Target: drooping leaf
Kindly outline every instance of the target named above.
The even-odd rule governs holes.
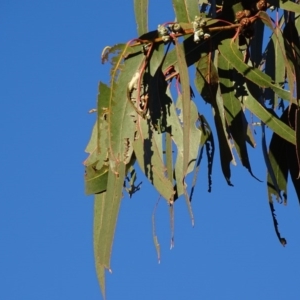
[[[191,136],[190,130],[191,106],[191,98],[190,91],[189,76],[183,48],[181,44],[180,45],[176,39],[175,44],[177,54],[178,62],[178,66],[180,78],[181,85],[182,103],[183,127],[183,174],[186,174],[188,168],[189,162],[189,144]]]
[[[139,50],[135,51],[127,45],[122,45],[117,49],[121,49],[112,60],[111,81],[111,91],[109,97],[108,126],[108,138],[110,165],[114,170],[116,164],[122,162],[126,164],[130,161],[133,149],[132,143],[134,139],[135,131],[136,112],[128,97],[130,87],[129,86],[136,76],[136,74],[145,58],[143,53]]]
[[[279,84],[274,82],[270,77],[261,71],[257,68],[251,67],[244,63],[242,54],[239,50],[235,42],[230,39],[226,39],[219,45],[219,49],[221,53],[232,65],[236,70],[242,74],[249,80],[253,82],[259,86],[265,88],[270,87],[280,98],[288,100],[292,99],[293,103],[296,100],[292,97],[290,92],[281,88]]]
[[[154,186],[161,195],[168,201],[172,201],[174,193],[173,185],[167,177],[166,172],[166,167],[164,164],[162,154],[162,143],[158,144],[157,143],[159,139],[159,133],[151,130],[151,125],[149,121],[140,117],[138,126],[140,126],[140,131],[139,135],[135,141],[133,145],[135,154],[139,165],[142,171],[149,180]]]
[[[264,107],[255,99],[253,97],[250,93],[244,100],[244,104],[246,108],[250,110],[251,112],[261,120],[270,128],[280,136],[291,143],[295,145],[296,141],[295,136],[295,131],[285,124],[275,115],[268,110]]]
[[[274,78],[275,82],[278,82],[280,86],[283,86],[285,79],[285,68],[284,47],[284,43],[281,31],[278,25],[274,30],[274,32],[268,44],[266,51],[266,63],[265,70],[266,74],[273,78]],[[270,97],[273,108],[277,108],[278,104],[278,96],[272,89],[268,89],[266,94],[266,98],[269,99]]]
[[[279,2],[279,6],[280,8],[291,12],[300,13],[300,8],[299,4],[294,3],[293,1],[281,0]]]
[[[104,212],[105,214],[105,208],[106,192],[103,192],[105,193],[95,195],[94,206],[94,217],[93,234],[94,252],[96,271],[99,283],[101,288],[102,294],[104,299],[106,298],[105,287],[105,268],[103,262],[100,258],[100,254],[102,250],[102,245],[99,241],[101,235],[103,231],[103,227],[106,225],[103,222]]]
[[[147,32],[148,32],[148,0],[134,0],[134,7],[135,15],[137,26],[137,30],[139,37]]]
[[[217,71],[214,65],[211,60],[211,54],[207,53],[202,53],[201,57],[197,63],[196,68],[195,85],[198,91],[204,100],[209,103],[213,103],[215,100],[218,88],[218,80],[219,80]]]
[[[216,69],[214,65],[211,61],[211,55],[207,53],[202,55],[197,65],[196,70],[195,84],[197,89],[204,99],[210,101],[213,109],[214,119],[218,137],[220,150],[221,167],[225,178],[228,184],[228,185],[232,185],[230,178],[231,177],[230,164],[234,160],[229,142],[229,140],[226,127],[225,116],[223,101],[220,94],[218,82],[219,78]]]
[[[179,129],[174,117],[172,122],[174,125],[174,130],[177,129],[176,138],[174,134],[174,141],[178,146],[178,152],[175,167],[176,188],[176,192],[175,199],[184,194],[188,208],[191,218],[193,225],[193,216],[192,209],[190,203],[190,197],[187,191],[187,186],[185,180],[186,175],[193,171],[196,165],[197,159],[201,145],[202,132],[196,125],[198,118],[198,112],[196,104],[190,100],[190,115],[188,119],[190,131],[190,138],[187,142],[189,143],[188,147],[189,151],[188,156],[188,164],[187,169],[183,168],[184,164],[184,145],[185,141],[184,136],[184,123],[182,122],[183,129]],[[182,112],[179,116],[180,120],[183,120],[183,99],[182,95],[179,95],[176,105],[176,109],[180,110]]]
[[[189,23],[193,21],[194,21],[195,16],[199,16],[199,7],[198,0],[172,0],[174,9],[176,16],[176,18],[178,22],[184,22]]]
[[[118,214],[120,206],[122,196],[123,182],[125,175],[125,163],[119,163],[116,168],[117,173],[115,173],[109,168],[108,174],[107,191],[96,197],[94,220],[94,233],[95,253],[96,263],[105,268],[106,269],[110,270],[110,260],[112,249],[113,239],[117,221]],[[98,274],[99,277],[103,275]]]
[[[287,83],[290,90],[290,101],[292,104],[293,98],[295,82],[295,79],[292,68],[292,67],[289,65],[293,63],[289,63],[288,59],[286,55],[286,50],[287,52],[288,48],[286,45],[286,38],[282,37],[281,35],[281,31],[279,30],[274,29],[273,24],[268,14],[262,11],[263,12],[259,12],[259,16],[264,24],[266,24],[272,31],[275,38],[279,45],[279,51],[281,52],[281,56],[282,60],[279,64],[283,64],[284,62],[286,73]],[[285,28],[283,34],[284,36],[285,32]]]
[[[236,98],[233,83],[234,82],[233,73],[234,72],[229,62],[220,55],[218,58],[218,71],[220,83],[220,87],[224,105],[226,118],[229,128],[232,137],[238,154],[243,165],[249,172],[253,177],[255,177],[252,172],[250,163],[246,144],[247,136],[247,128],[248,126],[240,101]]]
[[[285,203],[287,200],[287,185],[288,167],[287,154],[288,156],[287,149],[287,142],[282,138],[275,133],[273,133],[269,148],[269,154],[268,152],[269,159],[274,175],[277,188],[276,188],[274,183],[269,172],[268,173],[267,183],[268,187],[268,191],[269,201],[272,201],[272,195],[276,196],[277,200],[279,200],[278,190],[279,193],[283,192],[283,199]]]
[[[160,255],[161,257],[160,250],[160,246],[156,232],[156,226],[155,219],[156,211],[160,198],[159,198],[155,205],[154,210],[152,214],[152,232],[153,240],[157,255],[158,263],[160,263]]]

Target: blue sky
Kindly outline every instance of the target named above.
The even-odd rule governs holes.
[[[92,236],[93,197],[84,196],[83,171],[84,150],[96,116],[86,113],[95,106],[98,80],[108,81],[109,66],[100,65],[100,53],[104,47],[137,37],[132,1],[103,1],[99,0],[73,1],[12,1],[2,0],[0,4],[0,74],[1,78],[0,101],[0,164],[2,168],[0,190],[0,300],[29,300],[102,299],[94,268]],[[114,242],[112,262],[113,274],[107,274],[107,300],[131,299],[157,300],[174,299],[299,299],[300,257],[300,210],[295,194],[290,188],[287,207],[276,205],[281,234],[289,241],[284,249],[279,243],[274,232],[268,204],[265,183],[261,183],[250,177],[242,166],[232,167],[234,188],[228,187],[221,174],[216,153],[213,177],[213,192],[207,193],[206,169],[205,160],[202,166],[193,203],[196,227],[191,226],[184,199],[175,205],[175,248],[170,250],[170,237],[168,208],[164,200],[160,201],[156,215],[158,235],[161,247],[161,264],[157,263],[156,254],[152,239],[151,217],[158,195],[143,178],[142,190],[131,199],[125,197],[122,204]],[[155,29],[157,24],[173,20],[171,1],[151,0],[150,5],[150,29]],[[255,151],[251,151],[253,173],[265,182],[266,172],[259,145]],[[209,112],[208,107],[198,98],[199,108]],[[262,133],[258,127],[256,136],[258,143]]]

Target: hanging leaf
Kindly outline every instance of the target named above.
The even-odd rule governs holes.
[[[148,32],[148,0],[134,0],[134,7],[135,15],[137,26],[137,31],[139,36],[143,35],[143,34]]]
[[[283,37],[281,32],[280,27],[277,26],[274,30],[274,32],[268,44],[266,51],[266,66],[265,70],[266,74],[273,78],[274,78],[275,82],[278,82],[281,87],[284,85],[285,79],[285,71],[284,44]],[[267,99],[271,97],[273,108],[277,108],[278,104],[278,95],[274,93],[274,91],[268,88]]]
[[[234,72],[229,63],[220,55],[218,58],[218,71],[220,82],[220,87],[224,105],[226,118],[229,128],[231,134],[234,141],[235,147],[243,165],[249,172],[253,177],[255,177],[252,172],[250,163],[246,144],[247,134],[247,129],[248,125],[239,100],[235,96],[233,82],[234,82],[233,73]]]
[[[178,62],[178,66],[180,78],[181,85],[182,103],[183,127],[183,171],[184,177],[187,172],[187,170],[189,163],[189,142],[191,137],[190,130],[191,105],[191,98],[190,91],[189,76],[184,53],[182,45],[179,44],[177,40],[175,40],[175,45],[177,54]]]
[[[177,21],[182,22],[190,23],[190,22],[194,21],[195,16],[199,16],[199,7],[198,0],[172,0],[174,9],[176,16]]]
[[[244,103],[245,107],[248,109],[261,120],[270,128],[277,134],[286,140],[295,145],[296,141],[295,136],[295,131],[285,124],[278,119],[278,117],[272,113],[260,104],[257,100],[253,98],[251,94],[250,94],[245,98]]]
[[[140,118],[140,133],[138,137],[134,142],[133,146],[137,161],[142,171],[149,180],[154,186],[157,190],[167,201],[172,201],[174,193],[173,189],[173,185],[167,177],[166,174],[166,167],[164,164],[162,154],[162,143],[158,144],[159,138],[162,139],[156,131],[148,130],[151,128],[151,124],[147,120]]]
[[[205,100],[209,100],[213,108],[214,119],[216,127],[219,142],[220,152],[221,166],[223,174],[228,184],[232,186],[230,179],[231,175],[230,167],[230,163],[234,160],[228,138],[225,120],[225,115],[224,110],[223,101],[219,92],[218,78],[218,74],[216,68],[211,62],[211,55],[203,54],[197,65],[197,74],[195,78],[195,83],[196,87]]]
[[[95,194],[94,207],[94,221],[93,232],[94,238],[93,236],[94,246],[94,252],[96,271],[99,283],[101,288],[102,294],[104,299],[106,299],[105,284],[105,270],[104,263],[101,256],[101,260],[100,258],[100,254],[102,250],[102,245],[100,242],[100,237],[102,234],[104,229],[102,228],[107,225],[103,223],[103,221],[105,210],[105,206],[106,194],[104,191],[104,193],[96,195]]]
[[[281,88],[279,84],[274,82],[270,77],[258,69],[249,66],[243,62],[243,57],[236,44],[231,39],[227,39],[223,41],[221,45],[219,45],[219,49],[224,58],[228,60],[236,70],[245,76],[245,77],[259,86],[264,88],[269,87],[282,98],[288,100],[291,98],[291,93]],[[293,102],[296,100],[292,98]]]
[[[139,38],[126,43],[104,48],[101,56],[102,62],[111,61],[111,68],[109,86],[100,81],[97,108],[97,118],[86,151],[89,157],[84,161],[85,171],[85,189],[87,194],[95,194],[94,239],[94,249],[97,275],[102,292],[105,299],[105,270],[109,270],[113,241],[123,190],[127,191],[130,197],[140,189],[141,183],[137,183],[137,165],[161,196],[165,198],[169,207],[171,238],[171,247],[174,247],[174,215],[175,203],[180,197],[184,197],[193,223],[194,218],[191,203],[205,149],[207,158],[208,192],[212,187],[212,170],[215,148],[213,133],[218,135],[221,168],[227,183],[231,185],[231,163],[236,164],[233,152],[234,147],[244,167],[253,175],[248,154],[247,143],[254,148],[256,144],[253,135],[256,118],[261,121],[262,137],[260,141],[268,174],[267,178],[268,198],[275,231],[280,242],[285,245],[286,241],[280,234],[275,213],[275,198],[287,204],[287,186],[289,173],[300,202],[300,114],[299,109],[300,71],[299,12],[300,5],[292,1],[277,0],[261,1],[219,0],[206,3],[195,0],[172,1],[178,22],[164,22],[161,30],[148,31],[148,0],[135,1],[134,7]],[[211,128],[202,112],[203,101],[191,101],[194,96],[190,82],[189,66],[196,66],[195,86],[202,98],[212,109],[215,128]],[[160,257],[160,247],[156,234],[153,214],[153,238],[159,261]],[[270,18],[269,4],[280,8],[274,21]],[[268,131],[273,132],[269,148],[267,144]],[[196,16],[202,18],[199,24],[193,22]],[[270,40],[266,40],[266,32],[271,32]],[[284,100],[288,100],[288,107],[284,108]],[[176,91],[177,95],[175,102],[172,96]],[[263,53],[264,44],[268,45]],[[198,43],[194,38],[199,37]]]
[[[133,149],[133,143],[135,132],[135,127],[136,113],[128,98],[129,83],[133,80],[141,65],[145,58],[142,52],[140,51],[133,52],[132,48],[128,48],[128,45],[121,47],[122,49],[114,60],[113,67],[111,73],[111,91],[109,99],[108,130],[109,150],[110,166],[114,169],[116,164],[122,162],[126,164],[130,161]]]
[[[282,9],[293,12],[298,13],[300,13],[300,8],[299,4],[297,4],[292,1],[280,0],[279,3],[279,7]]]

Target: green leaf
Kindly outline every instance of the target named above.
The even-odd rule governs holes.
[[[268,174],[267,181],[269,202],[272,202],[272,195],[276,195],[278,201],[281,195],[281,191],[283,191],[283,198],[285,203],[287,200],[287,185],[288,167],[287,154],[288,156],[287,147],[287,142],[282,138],[275,133],[273,133],[270,144],[269,149],[268,157],[274,174],[275,180],[275,185],[269,171]],[[277,195],[279,191],[280,195]]]
[[[267,126],[284,139],[295,145],[296,144],[295,131],[285,124],[275,115],[268,110],[263,106],[255,99],[253,97],[250,93],[248,96],[246,96],[243,103],[247,109],[248,109],[256,116],[266,124]]]
[[[281,31],[279,30],[275,30],[273,26],[273,24],[270,18],[267,13],[266,13],[262,11],[260,13],[259,11],[259,16],[264,23],[271,29],[279,44],[279,49],[282,53],[282,61],[279,61],[279,64],[283,64],[285,65],[286,75],[288,82],[288,86],[291,91],[289,100],[292,102],[293,100],[292,95],[293,97],[294,88],[295,84],[293,71],[291,67],[293,63],[289,63],[289,62],[286,55],[286,51],[289,52],[289,47],[287,47],[287,45],[286,38],[281,36]],[[287,26],[286,25],[284,31],[285,32]],[[284,36],[286,34],[284,33],[283,33]]]
[[[176,20],[179,22],[184,22],[189,23],[193,21],[194,21],[195,17],[199,15],[199,7],[198,0],[172,0],[174,9],[176,16]]]
[[[190,161],[189,160],[189,147],[191,136],[190,122],[191,114],[191,100],[188,68],[186,63],[184,51],[182,45],[178,43],[178,40],[175,40],[175,46],[177,54],[179,74],[180,76],[182,100],[182,104],[183,126],[183,174],[187,173],[188,166]]]
[[[228,126],[231,134],[234,141],[235,147],[243,165],[249,172],[253,177],[255,177],[252,172],[247,149],[246,143],[247,135],[247,131],[248,125],[243,111],[241,105],[240,101],[236,98],[234,89],[233,84],[234,79],[233,76],[233,70],[229,62],[219,55],[218,60],[218,71],[220,83],[220,87],[224,105],[225,110],[225,114]]]
[[[266,74],[272,78],[282,86],[285,81],[285,66],[284,47],[284,43],[282,34],[280,28],[276,27],[274,31],[266,49],[267,56],[266,59],[266,65],[265,70]],[[272,91],[267,93],[267,98],[271,98],[273,108],[276,108],[278,105],[278,95],[272,90],[268,89],[268,91]]]
[[[258,69],[250,66],[244,63],[242,54],[239,50],[237,45],[230,38],[222,41],[222,42],[219,46],[220,53],[230,62],[235,69],[243,75],[249,80],[253,82],[259,86],[265,88],[269,87],[280,97],[283,99],[289,100],[292,98],[292,101],[295,102],[295,99],[293,99],[290,92],[281,88],[279,84],[274,82],[270,77]]]
[[[94,254],[96,270],[97,275],[101,290],[104,299],[106,299],[105,284],[105,268],[103,262],[100,258],[100,253],[102,252],[102,248],[100,247],[104,246],[100,243],[100,237],[103,231],[103,226],[105,225],[103,221],[105,210],[106,191],[105,193],[95,195],[94,206],[94,219],[93,232],[94,250]]]
[[[204,100],[209,103],[212,104],[215,100],[218,88],[218,82],[219,80],[217,71],[214,65],[211,61],[209,53],[202,53],[200,58],[196,65],[196,68],[195,85],[198,91]]]
[[[95,234],[94,237],[95,241],[97,241],[99,246],[98,251],[95,255],[100,265],[110,270],[110,260],[114,235],[121,201],[122,196],[122,192],[125,174],[125,164],[122,163],[118,164],[116,169],[117,173],[114,173],[110,168],[108,172],[107,190],[105,194],[100,200],[104,202],[101,207],[101,211],[103,211],[100,217],[97,215],[97,211],[95,211],[95,218],[99,217],[101,221],[97,220],[93,221],[98,224],[100,223],[99,228],[97,232],[97,237]]]
[[[161,135],[155,131],[151,130],[151,122],[140,117],[139,116],[138,125],[137,125],[140,129],[138,138],[135,140],[133,145],[135,154],[139,165],[142,171],[149,180],[154,186],[157,190],[167,201],[172,201],[174,193],[173,186],[172,182],[166,177],[166,167],[164,164],[162,154],[162,142],[158,142],[161,140]]]
[[[105,191],[107,186],[108,175],[108,171],[109,167],[104,165],[99,169],[97,169],[96,164],[97,166],[97,162],[95,163],[90,165],[86,167],[85,180],[85,191],[86,195],[88,195],[100,193]]]
[[[105,155],[106,155],[108,147],[107,142],[107,136],[108,124],[106,119],[109,111],[109,98],[111,91],[109,87],[105,84],[101,82],[99,84],[99,90],[97,102],[97,125],[98,123],[97,130],[97,152],[101,153],[105,153]]]
[[[225,112],[224,111],[223,100],[220,95],[218,91],[218,82],[219,78],[215,67],[211,61],[211,56],[207,53],[203,53],[197,65],[197,71],[196,75],[195,82],[196,87],[205,100],[209,100],[213,108],[215,125],[216,125],[217,132],[219,143],[220,151],[221,167],[225,178],[228,184],[232,185],[230,178],[231,177],[230,164],[234,160],[227,136],[227,132],[225,120],[224,116]]]
[[[147,32],[148,32],[148,0],[134,0],[134,7],[135,15],[137,26],[138,35],[140,36]]]
[[[279,6],[280,8],[291,12],[300,13],[300,8],[299,4],[297,4],[291,1],[281,0],[280,1]]]
[[[142,52],[140,51],[133,52],[132,48],[123,45],[117,55],[113,60],[113,67],[111,73],[111,90],[109,100],[108,129],[109,151],[110,164],[113,169],[115,168],[115,164],[122,162],[126,164],[129,162],[132,154],[133,148],[132,144],[134,139],[135,131],[136,112],[133,107],[128,96],[129,83],[136,77],[136,73],[139,72],[141,65],[145,58]]]
[[[196,104],[192,101],[190,101],[191,107],[189,122],[190,132],[189,149],[189,154],[188,159],[189,163],[187,171],[183,172],[184,161],[183,157],[184,145],[184,131],[179,121],[183,119],[183,104],[182,97],[183,96],[179,95],[176,105],[176,109],[182,111],[178,118],[176,115],[175,107],[173,106],[170,107],[170,115],[169,124],[171,125],[172,131],[173,140],[177,146],[177,157],[175,165],[175,173],[177,189],[177,197],[183,194],[186,188],[184,181],[185,176],[190,173],[194,170],[199,152],[201,145],[202,135],[202,131],[197,128],[196,123],[198,120],[198,112]]]

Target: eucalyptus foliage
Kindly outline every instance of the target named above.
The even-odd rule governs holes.
[[[148,0],[134,0],[134,7],[139,37],[128,42],[105,48],[102,53],[102,63],[111,62],[110,81],[108,85],[100,81],[97,108],[97,119],[86,151],[89,155],[85,162],[85,184],[86,194],[95,194],[94,221],[94,249],[97,275],[105,298],[105,270],[110,270],[110,260],[114,235],[121,199],[126,191],[131,196],[141,188],[136,179],[138,168],[170,206],[170,217],[173,223],[173,204],[181,197],[185,199],[193,223],[191,201],[202,156],[207,155],[208,190],[211,190],[211,176],[216,142],[219,152],[222,172],[228,185],[232,185],[230,165],[236,163],[235,155],[253,177],[247,148],[257,146],[253,134],[254,121],[261,126],[263,134],[261,142],[267,173],[268,199],[277,237],[284,246],[287,241],[280,235],[274,209],[273,200],[283,203],[287,203],[287,183],[289,174],[299,199],[300,193],[299,168],[300,111],[299,107],[300,91],[300,44],[299,40],[300,24],[300,5],[292,1],[251,1],[227,0],[221,1],[173,0],[176,21],[160,24],[155,31],[148,31]],[[214,124],[209,124],[200,107],[207,102],[212,108]],[[190,85],[195,86],[203,101],[194,102],[195,93]],[[268,146],[266,140],[266,130],[271,130],[272,136]],[[154,240],[159,256],[159,245],[154,233]],[[193,179],[188,186],[186,179],[188,175]],[[194,85],[190,77],[193,71]]]

